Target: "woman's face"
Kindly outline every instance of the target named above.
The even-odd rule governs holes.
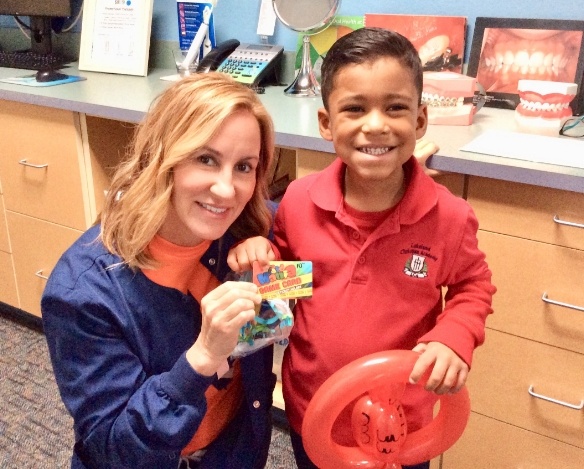
[[[261,142],[261,132],[257,119],[248,111],[238,111],[225,120],[214,137],[206,146],[192,151],[192,154],[174,168],[174,186],[168,213],[159,234],[168,241],[181,246],[194,246],[206,240],[214,240],[220,238],[234,222],[241,213],[252,196],[256,185],[256,170],[260,160]],[[180,143],[180,147],[184,148],[189,139]]]

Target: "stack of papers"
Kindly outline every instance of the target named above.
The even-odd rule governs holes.
[[[565,166],[584,169],[584,139],[564,137],[556,137],[497,130],[488,130],[464,146],[459,150],[527,161]]]

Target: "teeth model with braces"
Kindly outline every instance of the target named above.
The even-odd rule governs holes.
[[[442,72],[425,72],[422,97],[422,102],[426,104],[428,108],[428,112],[429,124],[454,125],[471,125],[473,116],[476,111],[473,103],[476,87],[476,78],[463,75],[453,72],[444,71]]]
[[[542,134],[558,135],[559,130],[566,119],[572,116],[572,111],[570,104],[577,92],[577,85],[573,83],[533,80],[519,80],[518,87],[520,102],[515,111],[515,120],[519,128],[524,131]]]

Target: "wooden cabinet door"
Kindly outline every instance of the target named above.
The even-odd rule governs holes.
[[[584,354],[584,251],[577,250],[496,233],[479,231],[479,245],[487,254],[487,261],[493,273],[493,283],[498,289],[493,298],[494,313],[487,318],[487,327]],[[561,302],[564,306],[552,303],[548,301]]]
[[[11,252],[5,213],[4,206],[3,197],[0,189],[0,250],[8,253]]]
[[[472,410],[477,413],[580,448],[584,450],[584,425],[583,410],[578,408],[584,401],[584,355],[489,329],[487,329],[485,344],[476,350],[472,368],[468,381]],[[573,408],[532,396],[529,391],[531,386],[531,392],[577,407]]]
[[[558,441],[473,412],[464,433],[457,443],[444,454],[441,469],[539,469],[555,467],[565,469],[581,469],[584,465],[584,450],[575,447]]]
[[[21,307],[20,306],[17,291],[15,275],[13,266],[12,255],[6,252],[0,251],[0,301],[8,304],[17,308]]]
[[[547,243],[584,250],[584,194],[541,187],[470,176],[468,187],[468,201],[473,206],[482,230],[506,234]],[[572,226],[564,222],[576,224]]]
[[[0,169],[6,209],[81,230],[86,229],[91,222],[88,215],[87,178],[83,156],[79,116],[73,112],[13,102],[2,101],[0,107],[0,133],[2,145],[0,149]]]
[[[13,241],[14,266],[20,299],[20,308],[27,312],[37,316],[41,316],[40,305],[40,299],[46,283],[46,279],[62,254],[83,232],[68,228],[16,213],[8,212],[8,223]]]

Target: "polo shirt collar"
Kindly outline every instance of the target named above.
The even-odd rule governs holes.
[[[438,196],[436,186],[432,179],[426,174],[413,155],[404,165],[404,169],[408,178],[408,183],[403,197],[396,208],[396,214],[401,225],[408,225],[417,222],[436,205]],[[346,165],[342,162],[340,158],[336,158],[329,166],[316,175],[308,189],[309,196],[313,203],[322,209],[338,214],[343,204],[343,195],[342,191],[344,175]]]

